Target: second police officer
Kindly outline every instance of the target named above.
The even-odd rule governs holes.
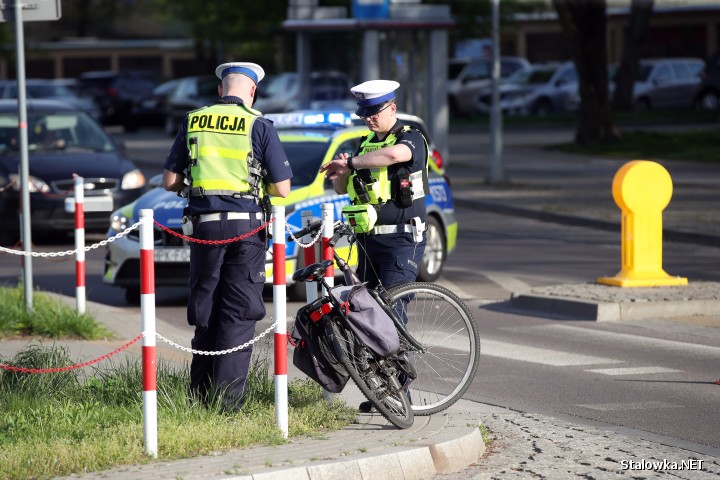
[[[187,322],[196,328],[191,344],[193,349],[203,351],[223,351],[245,344],[254,337],[255,323],[265,317],[265,308],[262,296],[265,279],[266,230],[261,228],[264,222],[262,201],[265,194],[285,197],[289,194],[292,172],[278,135],[271,123],[252,107],[258,84],[264,77],[264,70],[255,63],[233,62],[218,66],[215,73],[220,80],[218,103],[189,112],[178,133],[164,165],[163,186],[189,198],[184,214],[184,230],[200,241],[222,241],[238,237],[244,238],[232,242],[214,243],[191,242],[189,297],[187,311]],[[252,344],[244,349],[220,355],[194,354],[191,363],[190,393],[193,397],[208,404],[218,398],[226,410],[235,411],[242,405],[252,349]]]
[[[395,91],[401,84],[388,80],[371,80],[350,88],[357,101],[356,114],[364,120],[371,133],[364,138],[355,156],[341,153],[320,169],[333,181],[335,191],[340,194],[348,193],[352,205],[345,207],[343,211],[356,233],[360,247],[358,251],[358,277],[372,289],[381,283],[386,289],[398,284],[416,281],[426,242],[424,234],[426,218],[425,196],[428,192],[428,149],[426,140],[419,130],[402,124],[396,117]]]

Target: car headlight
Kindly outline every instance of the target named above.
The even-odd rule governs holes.
[[[29,176],[27,181],[29,192],[34,192],[47,193],[51,191],[50,186],[43,180],[37,177]],[[18,174],[9,174],[9,180],[13,186],[13,190],[18,191],[20,190],[20,179]]]
[[[135,169],[125,174],[122,179],[121,185],[121,189],[126,190],[131,189],[135,189],[140,188],[144,186],[146,182],[145,177],[139,169]]]
[[[114,213],[111,217],[110,227],[113,231],[120,232],[126,229],[130,220],[124,215],[120,213]]]

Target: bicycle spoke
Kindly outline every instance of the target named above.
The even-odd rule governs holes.
[[[437,285],[417,282],[396,287],[390,290],[388,294],[394,309],[402,319],[407,321],[406,328],[413,337],[424,346],[425,352],[410,349],[410,359],[417,372],[417,379],[410,384],[411,397],[415,414],[426,415],[438,412],[450,406],[459,399],[472,382],[479,360],[479,337],[476,326],[468,309],[451,291]]]

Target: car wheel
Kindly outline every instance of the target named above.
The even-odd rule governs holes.
[[[446,241],[443,230],[439,221],[434,216],[429,216],[427,220],[426,244],[419,270],[418,280],[424,282],[433,282],[441,275],[444,265],[446,257]]]
[[[649,99],[644,97],[643,98],[639,98],[636,102],[635,107],[636,111],[647,111],[651,109],[651,104]]]
[[[707,90],[701,94],[698,103],[698,107],[702,110],[710,111],[714,111],[718,110],[719,102],[719,96],[717,91],[711,90]]]
[[[546,99],[540,99],[535,105],[533,109],[533,113],[538,116],[546,116],[554,110],[552,105],[550,101]]]
[[[140,287],[125,287],[125,300],[127,304],[132,305],[140,305],[141,301]]]
[[[178,129],[173,120],[171,116],[167,115],[169,116],[165,116],[164,129],[166,133],[169,137],[174,137],[176,134]]]
[[[451,98],[449,102],[449,113],[451,117],[458,117],[460,116],[460,112],[457,104],[457,100],[453,98]]]

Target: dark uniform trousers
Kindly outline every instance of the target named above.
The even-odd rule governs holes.
[[[265,278],[265,230],[242,240],[218,245],[211,245],[191,242],[188,318],[188,324],[195,326],[195,334],[191,344],[193,349],[203,351],[220,351],[234,348],[247,342],[254,337],[256,322],[264,318],[265,308],[262,296]],[[191,378],[190,387],[191,395],[205,402],[211,401],[213,397],[220,397],[225,408],[236,409],[242,405],[246,380],[251,358],[252,345],[238,351],[221,355],[193,355],[190,371]],[[222,220],[194,223],[195,238],[208,240],[223,240],[242,235],[260,226],[262,222],[251,215],[251,220],[228,220],[223,216]]]
[[[414,243],[411,233],[394,233],[377,235],[363,234],[358,235],[358,241],[361,246],[358,250],[358,262],[357,275],[363,281],[368,283],[368,288],[375,288],[380,282],[386,289],[402,283],[413,282],[417,280],[420,262],[425,248],[426,241],[424,234],[422,242]]]

